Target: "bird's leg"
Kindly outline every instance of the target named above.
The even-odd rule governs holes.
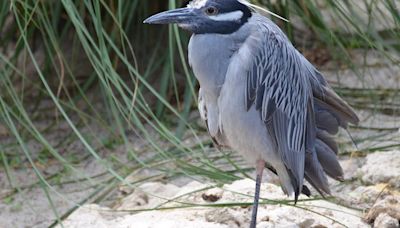
[[[254,198],[254,202],[252,212],[252,216],[250,226],[250,228],[254,228],[256,227],[257,213],[259,200],[260,192],[260,188],[263,171],[265,167],[265,161],[261,159],[260,158],[257,162],[256,167],[256,185]]]

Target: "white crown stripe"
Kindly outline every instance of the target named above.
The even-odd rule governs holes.
[[[224,13],[212,16],[209,16],[210,19],[217,21],[235,21],[240,20],[243,16],[243,12],[239,10],[237,11],[230,12],[228,13]]]
[[[187,7],[190,8],[200,9],[201,8],[205,6],[208,0],[194,0],[190,2]]]

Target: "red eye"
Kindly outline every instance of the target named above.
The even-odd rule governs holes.
[[[207,15],[216,15],[218,12],[218,10],[214,7],[208,7],[205,11]]]

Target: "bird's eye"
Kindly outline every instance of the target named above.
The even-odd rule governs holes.
[[[216,15],[218,12],[217,8],[213,7],[207,7],[205,11],[207,15]]]

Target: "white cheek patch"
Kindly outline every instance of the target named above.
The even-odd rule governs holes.
[[[239,10],[237,11],[230,12],[228,13],[224,13],[212,16],[209,16],[210,19],[217,21],[236,21],[240,20],[243,16],[243,12]]]
[[[203,8],[206,4],[208,0],[194,0],[190,2],[187,7],[189,8],[193,8],[198,9]]]

